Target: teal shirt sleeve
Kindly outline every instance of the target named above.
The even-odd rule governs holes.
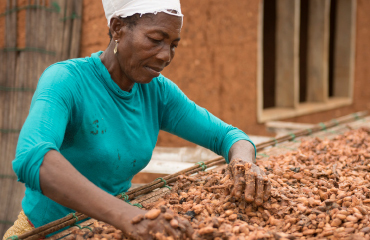
[[[176,135],[211,150],[217,154],[222,155],[228,163],[229,161],[228,156],[231,146],[236,142],[240,140],[246,140],[252,143],[256,151],[256,147],[249,137],[242,131],[232,126],[227,124],[207,111],[207,110],[197,105],[192,101],[172,82],[170,80],[163,77],[163,105],[164,110],[163,112],[161,129]]]
[[[13,169],[18,177],[18,181],[25,183],[26,187],[41,192],[39,177],[39,170],[45,154],[52,149],[58,151],[63,141],[65,131],[69,118],[73,102],[73,82],[69,81],[72,79],[71,73],[61,66],[57,64],[48,68],[43,74],[40,79],[32,100],[29,114],[21,130],[16,151],[16,156],[13,162]]]

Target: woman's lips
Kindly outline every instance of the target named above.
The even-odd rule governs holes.
[[[156,77],[157,77],[159,76],[161,71],[163,70],[160,68],[145,66],[145,67],[150,73],[152,75]]]

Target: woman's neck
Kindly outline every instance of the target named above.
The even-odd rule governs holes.
[[[124,91],[130,92],[134,85],[134,83],[129,81],[126,81],[127,78],[121,69],[121,68],[117,59],[113,52],[113,44],[109,44],[108,48],[100,55],[100,59],[105,67],[106,67],[113,81]]]

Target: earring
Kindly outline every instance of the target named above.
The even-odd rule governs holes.
[[[118,44],[118,40],[115,40],[116,44],[114,49],[114,53],[116,56]]]

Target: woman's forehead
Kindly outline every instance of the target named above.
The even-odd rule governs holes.
[[[150,16],[142,18],[139,19],[137,26],[139,29],[152,32],[157,32],[163,34],[163,35],[178,34],[181,32],[182,22],[182,17],[175,16],[164,13],[160,13],[154,14],[150,14]]]
[[[142,15],[146,17],[140,17],[139,23],[140,22],[146,23],[144,24],[155,25],[161,25],[164,23],[172,24],[177,25],[182,23],[182,17],[172,15],[162,12],[160,12],[156,14],[148,14]]]

